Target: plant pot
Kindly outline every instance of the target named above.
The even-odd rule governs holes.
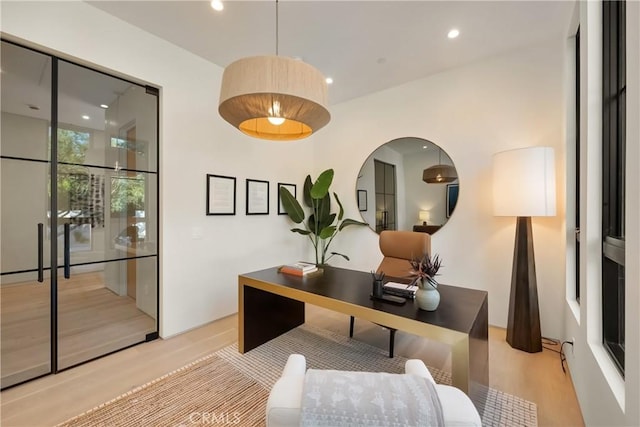
[[[426,287],[421,287],[417,290],[415,299],[420,309],[428,311],[435,311],[439,305],[440,299],[440,295],[438,290],[429,285],[424,286]]]

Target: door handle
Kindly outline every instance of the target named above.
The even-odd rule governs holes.
[[[43,274],[43,250],[44,242],[43,233],[44,227],[43,223],[37,223],[38,235],[37,237],[38,241],[38,277],[37,281],[42,283],[44,281]]]
[[[65,222],[64,227],[64,278],[69,280],[70,276],[70,224]]]

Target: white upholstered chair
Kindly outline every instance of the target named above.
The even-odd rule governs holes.
[[[306,368],[306,361],[304,356],[299,354],[291,354],[288,359],[281,376],[274,385],[269,396],[266,409],[266,421],[267,427],[291,427],[300,425],[304,383]],[[481,418],[472,402],[467,395],[460,390],[451,386],[436,384],[432,376],[425,365],[421,360],[412,359],[405,362],[405,373],[423,377],[434,384],[442,407],[445,426],[472,426],[481,427]]]

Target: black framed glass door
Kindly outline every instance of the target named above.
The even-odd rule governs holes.
[[[140,85],[6,42],[2,42],[2,285],[2,389],[44,374],[67,368],[158,336],[158,93],[156,89]],[[33,337],[29,343],[23,336]]]
[[[158,216],[157,149],[157,91],[61,60],[58,68],[57,196],[57,228],[59,237],[57,294],[58,304],[58,368],[62,369],[146,340],[148,335],[157,335],[157,220]]]
[[[375,190],[376,202],[376,233],[386,230],[397,230],[396,215],[396,182],[395,165],[387,163],[374,159]]]

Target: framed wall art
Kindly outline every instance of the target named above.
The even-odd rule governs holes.
[[[454,184],[447,184],[446,191],[446,217],[449,218],[452,214],[454,210],[457,203],[459,191],[459,184],[458,183]]]
[[[227,176],[207,174],[206,215],[235,215],[236,211],[236,178]]]
[[[368,208],[367,203],[367,191],[365,190],[357,190],[357,195],[358,207],[359,211],[367,211]]]
[[[246,179],[246,215],[269,215],[269,182],[260,180]]]

